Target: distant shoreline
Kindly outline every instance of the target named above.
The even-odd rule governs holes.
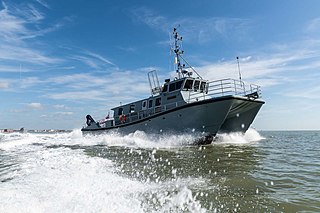
[[[51,129],[37,130],[27,130],[23,128],[22,128],[18,130],[10,129],[0,129],[0,133],[65,133],[72,132],[72,130],[60,130],[62,129],[58,130]]]

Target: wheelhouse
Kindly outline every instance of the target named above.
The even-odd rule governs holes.
[[[191,91],[203,93],[204,92],[208,93],[208,81],[201,79],[200,79],[188,77],[186,78],[175,80],[171,82],[167,80],[162,89],[162,93],[169,93],[179,91]]]
[[[111,110],[114,110],[115,124],[118,125],[125,122],[120,119],[124,114],[126,117],[126,122],[129,122],[145,118],[151,115],[171,109],[195,101],[204,100],[208,90],[209,83],[205,80],[197,78],[185,77],[186,78],[176,79],[171,82],[168,78],[161,88],[160,92],[156,95],[153,95],[146,99],[124,105],[119,106]]]

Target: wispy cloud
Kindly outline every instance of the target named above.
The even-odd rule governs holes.
[[[51,8],[50,7],[44,0],[34,0],[37,2],[41,5],[47,8]]]
[[[96,53],[94,53],[89,51],[86,53],[90,56],[92,56],[92,57],[97,59],[107,64],[115,66],[115,64],[113,63],[108,59]]]
[[[2,60],[2,64],[0,66],[0,72],[12,72],[17,64],[24,64],[24,68],[32,65],[43,66],[62,62],[64,60],[52,56],[41,49],[39,41],[35,41],[33,39],[44,35],[60,28],[63,24],[54,24],[51,26],[44,22],[45,18],[45,14],[38,9],[31,3],[11,4],[9,5],[2,1],[3,9],[0,10],[0,60]],[[38,42],[35,46],[34,42]]]
[[[54,105],[53,107],[57,109],[65,109],[67,107],[64,105]]]
[[[0,25],[1,23],[0,34],[2,40],[7,41],[18,40],[17,38],[22,35],[24,35],[28,33],[29,32],[25,26],[26,22],[26,21],[20,18],[10,14],[7,5],[2,2],[4,9],[0,10]]]
[[[300,41],[302,42],[288,43],[285,48],[277,49],[270,48],[264,52],[255,52],[254,56],[251,55],[240,58],[240,69],[242,73],[242,78],[246,81],[250,81],[262,85],[264,88],[276,85],[285,84],[292,82],[300,83],[305,82],[310,82],[303,87],[310,87],[309,93],[314,94],[313,83],[318,78],[306,79],[301,78],[301,76],[309,75],[315,71],[320,69],[320,52],[317,50],[320,46],[317,41]],[[236,58],[232,60],[224,60],[221,62],[206,62],[205,65],[200,65],[195,68],[204,78],[214,80],[224,78],[238,78],[238,68]]]
[[[96,90],[86,91],[85,90],[81,91],[65,92],[64,92],[48,94],[45,96],[48,98],[59,100],[81,100],[85,101],[92,100],[104,100],[103,95],[104,97],[104,91],[100,91]]]
[[[35,103],[37,102],[33,103],[26,104],[27,106],[28,107],[32,109],[42,109],[43,107],[44,106],[40,103]]]
[[[37,77],[29,77],[21,79],[18,80],[20,81],[16,80],[16,83],[20,85],[20,88],[24,89],[25,88],[29,88],[35,86],[42,85],[40,84],[45,83],[45,81],[40,79]]]
[[[0,35],[5,41],[16,42],[22,42],[23,39],[27,37],[35,37],[36,35],[40,35],[40,30],[34,27],[35,24],[39,24],[40,21],[44,19],[44,15],[39,11],[31,4],[25,4],[17,6],[9,6],[3,2],[2,2],[4,9],[0,10],[0,23],[2,27],[0,29]]]
[[[47,79],[46,84],[54,85],[51,87],[58,87],[56,85],[60,85],[64,87],[64,91],[59,90],[46,93],[45,97],[56,100],[71,100],[79,102],[87,102],[93,101],[93,103],[99,102],[112,107],[120,102],[124,103],[127,102],[134,101],[142,96],[145,97],[150,94],[149,91],[149,85],[147,81],[147,70],[140,69],[133,71],[115,71],[108,73],[104,76],[98,75],[88,74],[78,74],[68,75]]]
[[[248,19],[235,18],[219,17],[214,17],[194,18],[191,17],[178,20],[175,21],[175,25],[179,24],[184,27],[181,28],[181,32],[185,37],[188,42],[188,39],[193,41],[195,40],[201,43],[205,43],[214,40],[218,39],[237,40],[247,39],[248,33],[253,25],[253,21]]]
[[[296,87],[294,90],[289,90],[284,93],[286,97],[287,96],[290,97],[301,98],[313,100],[320,99],[320,87],[318,84],[316,85],[313,84],[308,87],[304,87],[298,90]]]
[[[113,62],[105,57],[102,56],[96,53],[94,53],[90,51],[82,51],[81,54],[74,54],[68,58],[79,61],[96,70],[100,70],[106,67],[109,67],[110,65],[114,67],[117,67]]]
[[[162,31],[166,33],[171,32],[173,27],[184,26],[180,29],[180,33],[184,35],[187,41],[196,41],[200,42],[205,43],[218,38],[221,39],[230,39],[234,40],[247,38],[246,37],[253,24],[253,21],[249,19],[234,18],[224,17],[190,17],[171,19],[167,17],[158,14],[154,11],[146,7],[139,7],[131,10],[130,14],[133,21],[138,23],[142,23],[154,29]]]
[[[138,22],[144,23],[145,24],[152,28],[159,29],[166,31],[168,26],[168,21],[166,17],[157,14],[154,11],[146,7],[136,7],[131,10],[129,14],[133,19],[133,21]]]
[[[22,16],[20,17],[25,17],[27,22],[32,23],[36,23],[44,19],[44,17],[43,13],[38,10],[31,4],[25,4],[27,5],[22,9],[18,7],[16,9],[15,14]]]
[[[9,44],[1,44],[0,42],[0,48],[1,46],[0,53],[0,59],[4,60],[11,63],[15,61],[18,63],[29,64],[42,65],[51,64],[59,62],[63,61],[62,60],[54,57],[47,56],[40,51],[34,49],[29,47],[23,47],[15,45]]]
[[[132,53],[137,51],[138,50],[134,47],[128,47],[118,46],[117,48],[126,52],[128,52]]]
[[[53,114],[58,115],[65,116],[72,115],[75,113],[73,112],[56,112]]]

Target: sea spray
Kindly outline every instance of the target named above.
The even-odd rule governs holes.
[[[16,166],[11,166],[4,169],[7,175],[1,174],[0,212],[59,212],[63,211],[80,212],[144,212],[150,210],[160,212],[170,211],[181,212],[187,210],[195,212],[203,212],[201,205],[189,188],[204,181],[198,179],[177,177],[177,170],[173,168],[170,161],[163,159],[163,171],[165,176],[167,168],[172,178],[165,180],[152,165],[156,164],[160,161],[155,156],[159,147],[169,149],[184,143],[184,136],[165,136],[157,138],[140,132],[125,136],[114,133],[110,134],[81,136],[81,132],[76,130],[70,133],[46,134],[7,134],[0,145],[0,149],[5,150],[5,155],[11,160]],[[132,168],[132,173],[125,173],[125,166],[117,167],[121,156],[111,157],[113,149],[122,150],[128,150],[128,156],[135,167],[144,165],[145,169]],[[150,205],[150,201],[145,196],[151,192],[159,201],[156,206]],[[150,159],[142,156],[141,147],[147,147],[146,152],[150,152]],[[96,151],[99,147],[103,155]],[[140,158],[131,158],[136,154]],[[145,182],[144,177],[150,180]],[[120,145],[121,149],[115,148]],[[159,192],[164,190],[163,194]]]
[[[244,135],[229,134],[219,141],[214,141],[212,145],[200,146],[189,145],[180,139],[187,135],[178,136],[172,135],[154,138],[141,132],[124,137],[118,134],[92,135],[83,136],[79,130],[69,133],[49,134],[2,134],[0,145],[0,212],[162,212],[281,212],[296,209],[309,212],[319,212],[319,177],[318,173],[319,163],[319,143],[320,133],[316,131],[294,131],[262,132],[263,138],[254,130]],[[298,192],[291,188],[299,188]],[[234,137],[234,142],[229,138]]]
[[[264,139],[255,129],[249,128],[246,132],[246,133],[239,132],[231,133],[227,133],[217,134],[213,142],[214,144],[218,143],[233,144],[239,144],[239,145],[243,144],[247,144],[252,142],[256,142],[261,140]]]

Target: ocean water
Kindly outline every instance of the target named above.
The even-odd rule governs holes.
[[[0,212],[167,212],[320,212],[320,131],[299,131],[258,132],[250,128],[245,135],[239,134],[219,135],[212,144],[204,146],[195,146],[190,144],[194,139],[192,135],[172,135],[160,136],[150,135],[140,132],[124,136],[115,134],[108,134],[97,136],[82,136],[79,130],[61,134],[0,134]]]

